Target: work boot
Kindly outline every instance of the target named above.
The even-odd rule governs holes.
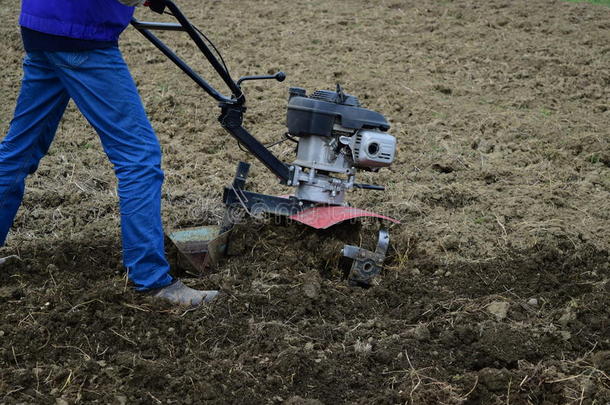
[[[188,287],[179,280],[165,287],[159,289],[152,292],[152,297],[164,299],[174,304],[189,306],[197,306],[203,303],[208,303],[215,299],[219,295],[219,291],[215,290],[198,290]]]

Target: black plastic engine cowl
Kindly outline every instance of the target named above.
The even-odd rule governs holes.
[[[308,98],[304,89],[296,88],[290,88],[290,97],[287,108],[287,121],[288,131],[291,135],[298,136],[316,135],[321,136],[332,136],[333,127],[335,123],[352,130],[366,129],[378,129],[382,131],[388,131],[390,126],[385,117],[380,113],[360,107],[357,98],[350,95],[337,93],[330,91],[318,91]]]

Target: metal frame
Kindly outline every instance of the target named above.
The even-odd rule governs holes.
[[[291,177],[291,168],[280,160],[242,126],[246,100],[245,96],[238,83],[234,81],[230,75],[202,38],[195,28],[188,20],[174,2],[170,0],[156,0],[154,11],[162,12],[166,6],[179,23],[142,22],[132,18],[131,25],[154,45],[210,96],[219,102],[221,109],[221,114],[218,119],[223,127],[271,171],[277,176],[282,184],[287,184]],[[204,79],[162,41],[150,31],[181,31],[187,33],[231,91],[231,96],[224,95]],[[282,76],[277,76],[278,81]]]

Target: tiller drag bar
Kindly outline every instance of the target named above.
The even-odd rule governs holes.
[[[172,15],[176,23],[132,21],[132,25],[211,97],[218,101],[221,109],[219,121],[223,128],[279,178],[281,184],[295,188],[292,196],[273,196],[248,191],[245,187],[250,165],[244,162],[239,162],[233,183],[224,189],[223,201],[227,210],[223,224],[219,226],[195,228],[169,233],[169,238],[199,272],[216,263],[226,249],[229,234],[235,222],[233,211],[238,208],[251,215],[270,214],[287,218],[317,229],[326,229],[342,222],[362,217],[375,217],[382,221],[399,222],[392,218],[348,206],[345,200],[346,191],[355,188],[374,190],[384,190],[383,186],[355,183],[357,169],[375,172],[381,168],[390,166],[394,159],[396,150],[396,138],[387,132],[391,126],[381,113],[362,108],[357,98],[344,92],[338,84],[335,91],[319,90],[309,96],[304,88],[290,88],[287,110],[287,138],[297,143],[296,159],[289,165],[281,161],[243,127],[243,117],[246,110],[246,99],[241,87],[244,81],[272,79],[282,82],[286,76],[281,72],[271,75],[243,77],[234,81],[216,48],[184,15],[176,4],[169,0],[149,1],[150,8],[157,13]],[[182,31],[189,35],[231,92],[231,96],[223,95],[205,80],[161,41],[151,31]],[[380,274],[389,244],[388,231],[382,227],[379,233],[379,242],[374,252],[359,247],[346,245],[343,250],[344,257],[352,260],[348,278],[351,285],[369,286],[376,275]]]

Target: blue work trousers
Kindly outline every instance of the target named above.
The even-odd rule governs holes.
[[[74,100],[75,104],[99,135],[105,152],[112,163],[118,180],[124,264],[131,280],[139,290],[163,287],[172,282],[164,252],[164,238],[161,219],[161,189],[164,176],[160,167],[161,155],[159,143],[147,117],[134,82],[118,47],[88,51],[70,52],[54,52],[38,51],[28,52],[23,63],[24,76],[14,115],[8,133],[0,145],[0,247],[4,244],[6,237],[23,198],[26,176],[35,172],[43,156],[47,153],[61,118],[70,99]]]

